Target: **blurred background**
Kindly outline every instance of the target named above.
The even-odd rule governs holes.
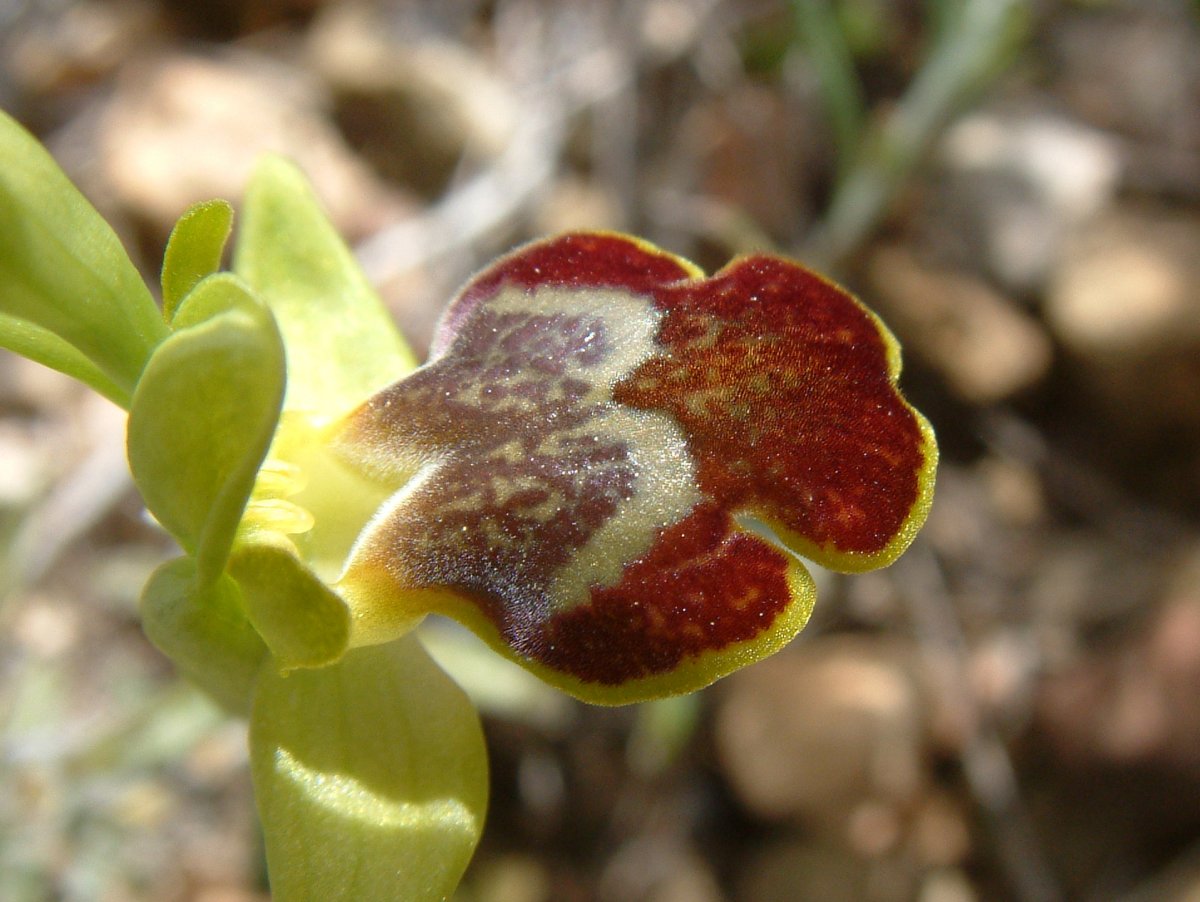
[[[415,346],[423,353],[442,304],[473,270],[524,239],[569,228],[628,229],[713,269],[752,248],[788,252],[840,278],[887,319],[906,349],[905,392],[937,427],[943,456],[933,514],[912,550],[889,570],[847,578],[822,572],[816,619],[789,649],[690,698],[611,711],[572,703],[440,623],[426,629],[428,643],[484,710],[494,789],[486,836],[457,898],[462,902],[929,902],[1200,899],[1200,25],[1200,4],[1177,0],[362,0],[0,0],[0,105],[33,130],[116,228],[151,283],[171,224],[190,202],[218,196],[237,202],[256,155],[276,149],[299,161]],[[172,549],[145,521],[124,467],[122,414],[63,377],[0,354],[0,900],[251,902],[268,898],[244,752],[245,732],[182,683],[140,634],[135,604],[143,579]]]

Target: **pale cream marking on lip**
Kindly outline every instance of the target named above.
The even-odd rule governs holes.
[[[673,419],[664,414],[631,410],[614,405],[597,418],[604,421],[604,433],[619,436],[628,444],[630,457],[634,465],[636,484],[632,496],[619,504],[616,511],[555,575],[550,587],[550,596],[556,610],[566,610],[588,601],[590,588],[612,586],[618,582],[626,566],[649,551],[657,531],[681,519],[702,499],[696,484],[694,461],[688,453],[683,432]]]
[[[604,328],[603,337],[597,331],[593,340],[604,340],[607,353],[586,365],[578,356],[566,358],[566,378],[577,377],[591,386],[582,401],[594,403],[610,399],[614,384],[659,350],[654,342],[663,316],[649,297],[607,288],[575,288],[547,285],[531,292],[509,286],[479,308],[495,314],[511,313],[544,316],[577,316],[584,320],[602,320]]]
[[[659,530],[685,517],[700,499],[694,465],[681,427],[667,414],[626,408],[611,401],[615,384],[663,349],[655,341],[663,317],[650,298],[615,289],[548,286],[532,291],[508,286],[471,314],[513,314],[552,317],[575,316],[604,326],[594,330],[594,340],[604,340],[604,355],[569,354],[564,360],[564,373],[555,379],[578,379],[588,387],[578,406],[595,408],[595,414],[571,430],[547,430],[543,440],[549,447],[593,435],[606,442],[620,441],[627,446],[635,481],[633,496],[617,503],[616,511],[552,577],[546,589],[552,610],[562,611],[588,601],[592,587],[615,585],[628,564],[648,553]],[[384,503],[361,534],[348,558],[347,571],[366,559],[381,561],[387,557],[388,523],[403,515],[406,501],[423,486],[436,479],[444,464],[458,452],[450,446],[439,456],[426,460],[407,484]],[[389,560],[386,568],[397,582],[404,583],[405,562]],[[515,440],[492,450],[512,459],[523,452]],[[494,353],[497,359],[506,352],[497,348],[478,362],[485,369]],[[552,497],[543,504],[547,515],[552,514],[559,499]],[[464,388],[482,398],[487,386]],[[455,355],[454,342],[438,360]],[[514,380],[530,378],[526,371],[514,372]],[[479,529],[494,530],[494,524],[480,524]],[[459,328],[464,335],[470,327],[464,322]],[[504,536],[492,536],[503,544]]]
[[[604,408],[573,433],[577,435],[597,434],[608,440],[617,439],[627,444],[636,477],[633,496],[619,503],[615,512],[554,576],[548,590],[554,610],[563,611],[588,601],[591,588],[617,584],[627,564],[648,552],[658,531],[684,517],[701,498],[696,485],[695,464],[688,453],[684,431],[666,414],[624,408],[610,401],[615,384],[661,350],[655,341],[664,315],[649,298],[607,289],[569,289],[556,287],[539,289],[533,296],[508,289],[488,304],[494,312],[514,311],[599,317],[603,320],[608,353],[596,366],[568,366],[568,375],[577,372],[592,385],[584,401],[605,402]],[[554,433],[554,441],[561,441],[571,433]]]

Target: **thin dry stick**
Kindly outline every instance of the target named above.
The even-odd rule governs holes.
[[[1059,902],[1065,897],[1040,849],[1023,803],[1012,760],[1002,740],[970,689],[967,644],[939,563],[925,542],[920,538],[898,563],[919,645],[939,683],[941,694],[957,708],[969,729],[960,757],[966,781],[988,824],[996,843],[999,860],[1010,879],[1015,898],[1027,902]]]
[[[564,152],[568,122],[582,111],[614,102],[626,113],[644,60],[621,43],[629,41],[629,28],[608,28],[596,18],[604,12],[600,6],[530,4],[510,1],[497,10],[497,54],[519,100],[521,114],[509,143],[490,165],[455,188],[422,214],[388,227],[359,245],[356,252],[367,276],[378,285],[390,281],[408,271],[466,250],[516,219],[538,198],[557,174]],[[697,0],[693,13],[703,21],[717,6],[715,0]],[[691,50],[681,45],[672,56],[654,61],[663,66]],[[628,180],[628,173],[618,172],[618,181]]]
[[[519,215],[543,191],[556,174],[562,154],[568,117],[579,107],[597,99],[580,94],[579,85],[596,85],[595,72],[620,71],[606,62],[611,50],[605,43],[586,45],[586,29],[564,27],[571,7],[547,19],[525,3],[507,3],[498,11],[497,43],[521,111],[508,144],[489,166],[453,189],[424,213],[389,226],[358,246],[357,255],[369,279],[377,283],[388,282],[407,271],[469,248]],[[619,79],[600,80],[600,86],[612,92],[621,88]]]
[[[125,422],[120,417],[107,416],[93,419],[92,433],[88,436],[90,448],[86,456],[54,485],[50,492],[25,518],[10,547],[10,565],[7,569],[9,586],[0,586],[0,597],[13,587],[32,585],[50,571],[70,544],[91,529],[133,486],[125,453],[122,431]]]

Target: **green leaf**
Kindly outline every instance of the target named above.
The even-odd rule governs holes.
[[[21,319],[0,312],[0,346],[68,375],[89,386],[119,406],[127,407],[129,402],[128,393],[115,383],[88,358],[77,349],[50,331]]]
[[[340,658],[346,650],[350,631],[349,611],[344,601],[320,581],[298,558],[286,537],[276,533],[264,532],[255,534],[252,540],[239,543],[230,556],[229,571],[242,589],[247,616],[275,656],[281,668],[311,667],[326,665]]]
[[[241,595],[235,582],[226,575],[202,589],[198,588],[195,561],[191,558],[178,558],[158,567],[143,591],[140,606],[143,629],[153,644],[169,658],[184,675],[233,713],[248,715],[256,678],[268,650],[242,612]]]
[[[128,450],[131,470],[149,510],[198,560],[199,577],[203,583],[216,579],[224,565],[259,466],[271,442],[285,389],[284,354],[280,337],[268,310],[230,275],[217,275],[204,280],[189,296],[174,318],[180,328],[155,351],[133,398],[128,429]]]
[[[52,366],[70,365],[69,375],[92,377],[98,369],[105,379],[87,383],[125,407],[152,350],[168,334],[155,302],[113,231],[68,179],[45,149],[10,117],[0,111],[0,315],[21,320],[54,335],[92,363],[94,369],[77,366],[77,359],[64,352],[46,353],[47,341],[39,342],[43,352],[37,359]],[[11,348],[17,341],[0,339],[0,344]]]
[[[338,416],[414,368],[415,361],[387,312],[346,247],[321,210],[306,179],[293,165],[279,158],[266,158],[258,167],[248,189],[235,256],[235,269],[272,308],[287,346],[289,380],[287,408]]]
[[[478,718],[463,692],[438,669],[415,639],[407,637],[390,644],[356,649],[330,668],[296,671],[282,678],[268,661],[260,678],[250,729],[251,762],[257,800],[264,829],[273,897],[278,902],[403,899],[415,902],[444,899],[452,892],[468,862],[482,828],[487,797],[486,754]]]
[[[180,303],[201,279],[217,271],[220,265],[222,252],[231,230],[233,215],[232,207],[226,202],[218,199],[196,204],[189,208],[178,221],[173,229],[165,251],[161,276],[164,318],[170,323]]]

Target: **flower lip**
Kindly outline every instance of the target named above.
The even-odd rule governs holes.
[[[466,286],[442,319],[429,363],[371,399],[346,420],[338,450],[362,470],[391,479],[421,461],[423,478],[391,500],[356,544],[342,585],[352,602],[406,611],[405,623],[431,610],[458,617],[504,653],[561,686],[593,701],[620,702],[696,688],[779,647],[804,625],[813,600],[812,582],[796,559],[737,523],[743,514],[760,518],[793,550],[834,569],[861,570],[890,563],[910,542],[929,508],[936,454],[931,428],[898,394],[899,353],[895,341],[878,319],[845,291],[793,262],[761,255],[738,259],[709,279],[687,262],[625,236],[586,232],[532,244],[499,261]]]

